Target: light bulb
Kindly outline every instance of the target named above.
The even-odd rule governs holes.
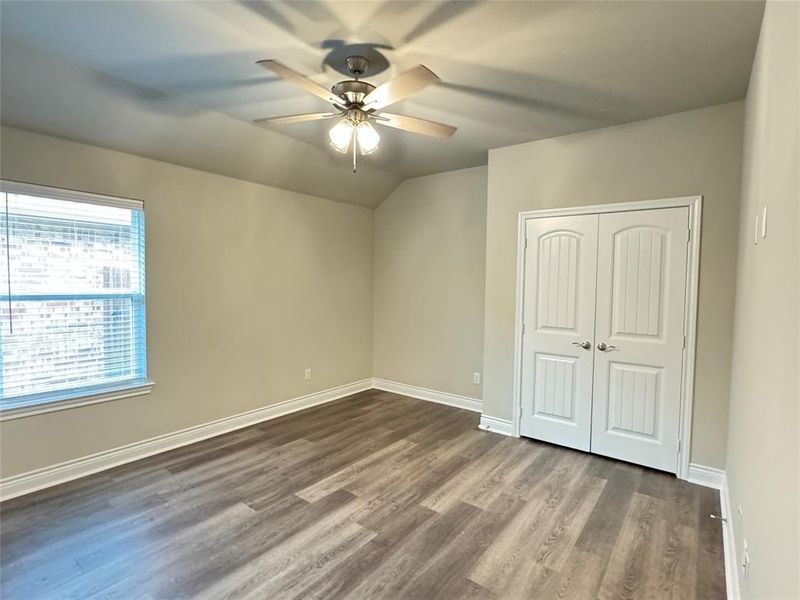
[[[354,126],[351,121],[346,118],[343,118],[334,125],[329,131],[329,135],[331,146],[339,152],[346,153],[352,139]]]
[[[357,139],[361,154],[366,155],[372,153],[378,148],[380,141],[380,136],[373,126],[367,121],[363,121],[356,126]]]

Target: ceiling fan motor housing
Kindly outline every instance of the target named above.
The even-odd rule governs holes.
[[[346,100],[349,105],[357,105],[361,104],[365,96],[375,89],[375,86],[367,82],[356,80],[347,80],[336,83],[331,89],[334,94]]]
[[[339,82],[332,86],[331,90],[336,95],[342,98],[347,102],[348,106],[361,104],[365,96],[375,89],[374,85],[359,80],[359,78],[365,74],[369,65],[369,60],[362,56],[351,56],[346,59],[347,66],[354,79]]]

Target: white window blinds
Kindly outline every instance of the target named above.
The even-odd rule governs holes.
[[[117,199],[5,182],[1,186],[0,230],[0,408],[92,394],[146,381],[144,218],[141,202]]]

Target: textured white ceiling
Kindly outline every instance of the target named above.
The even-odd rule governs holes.
[[[197,168],[352,203],[375,207],[403,178],[486,163],[487,149],[586,130],[741,99],[745,93],[763,9],[762,2],[328,2],[295,0],[267,2],[0,2],[2,123],[132,152]],[[443,83],[391,108],[393,112],[442,121],[460,127],[453,139],[439,140],[382,128],[382,149],[363,160],[358,175],[350,172],[347,158],[327,147],[327,122],[265,127],[252,125],[252,118],[324,110],[326,104],[254,65],[261,58],[277,58],[326,86],[344,78],[326,63],[346,54],[350,44],[363,44],[390,68],[366,77],[377,84],[420,62],[441,76]]]

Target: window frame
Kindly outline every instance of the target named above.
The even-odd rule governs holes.
[[[60,391],[50,391],[22,396],[17,400],[0,401],[0,421],[8,420],[126,398],[146,395],[150,393],[155,383],[149,378],[147,364],[146,305],[146,292],[141,294],[131,293],[120,294],[121,297],[141,300],[144,319],[141,325],[144,329],[142,333],[143,341],[144,378]],[[139,200],[33,184],[4,179],[0,179],[0,193],[18,194],[32,196],[142,211],[142,218],[144,219],[144,202]],[[106,294],[81,294],[80,296],[109,298]],[[41,297],[50,299],[62,294],[46,294]],[[146,290],[146,268],[144,269],[145,285]]]

